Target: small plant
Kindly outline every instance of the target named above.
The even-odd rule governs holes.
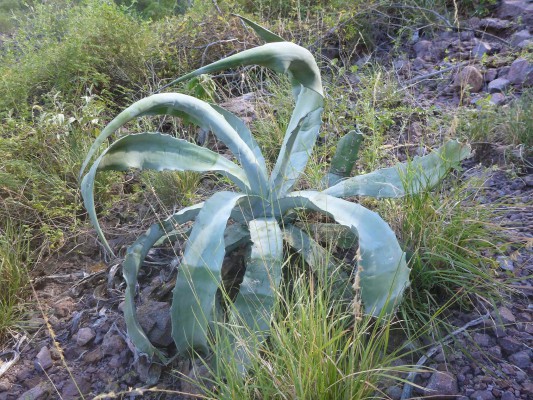
[[[357,151],[349,151],[361,138],[354,130],[340,142],[329,173],[323,181],[330,187],[323,191],[291,191],[304,171],[319,132],[324,101],[319,68],[310,52],[243,18],[268,44],[236,54],[199,69],[176,80],[172,84],[215,71],[246,65],[257,64],[289,75],[296,103],[277,160],[269,176],[264,158],[248,127],[236,116],[215,105],[178,93],[155,94],[133,104],[111,121],[94,142],[80,171],[84,173],[92,157],[108,137],[129,121],[144,115],[170,115],[185,118],[202,128],[210,131],[232,151],[240,166],[212,151],[181,139],[158,133],[131,134],[118,139],[97,158],[83,178],[81,185],[85,206],[100,238],[108,250],[112,252],[98,223],[93,196],[94,179],[98,170],[126,170],[130,168],[206,172],[218,172],[231,180],[242,192],[219,191],[202,203],[182,209],[163,222],[155,224],[128,248],[123,267],[127,287],[125,298],[125,317],[130,338],[140,352],[168,361],[164,354],[151,344],[137,321],[134,301],[138,272],[150,248],[167,237],[184,235],[181,225],[194,220],[180,264],[171,306],[172,336],[179,354],[209,354],[208,334],[221,315],[216,293],[222,285],[221,270],[224,253],[245,245],[247,252],[243,282],[225,317],[229,322],[256,333],[262,341],[269,330],[283,265],[283,238],[298,251],[312,269],[324,264],[336,271],[337,265],[325,261],[328,253],[296,224],[299,210],[309,210],[323,214],[349,230],[357,239],[354,273],[358,276],[364,310],[369,315],[379,316],[393,311],[409,282],[409,272],[404,253],[390,227],[376,212],[339,198],[360,195],[379,197],[398,197],[406,194],[401,177],[408,173],[418,179],[408,187],[411,192],[421,191],[438,183],[452,165],[469,155],[469,148],[452,140],[432,154],[400,165],[347,179],[357,157]],[[249,363],[248,351],[253,343],[229,338],[239,369],[243,372]],[[340,286],[351,287],[347,278]]]

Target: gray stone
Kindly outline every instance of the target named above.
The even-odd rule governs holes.
[[[477,390],[468,397],[473,400],[494,400],[495,398],[490,390]]]
[[[145,331],[151,342],[157,345],[164,346],[172,345],[173,341],[171,334],[170,305],[165,302],[146,301],[138,310],[138,319],[141,326]]]
[[[491,95],[490,98],[489,102],[494,105],[499,105],[505,102],[506,98],[506,97],[504,94],[500,93],[495,93]]]
[[[505,30],[511,26],[511,22],[507,20],[504,20],[496,18],[485,18],[479,21],[479,27],[482,28],[497,31]]]
[[[508,355],[511,354],[518,352],[522,347],[522,343],[515,338],[511,336],[510,336],[498,339],[498,342],[501,348],[504,352],[504,353]]]
[[[492,69],[488,69],[484,74],[484,80],[485,82],[489,82],[494,80],[496,79],[498,74],[498,70],[494,68],[490,68]]]
[[[504,78],[497,78],[489,83],[488,85],[489,93],[493,93],[502,92],[506,90],[509,86],[510,85],[510,81]]]
[[[488,347],[490,343],[490,337],[488,334],[478,333],[474,333],[473,335],[473,339],[476,344],[482,347]]]
[[[524,369],[528,369],[531,364],[530,355],[529,357],[528,351],[523,350],[525,351],[520,351],[514,354],[513,354],[509,357],[509,361],[513,364],[519,368]]]
[[[78,346],[84,346],[92,340],[96,335],[93,329],[89,328],[90,327],[87,327],[79,329],[76,339],[76,342]]]
[[[436,372],[432,374],[432,375],[426,387],[427,393],[430,396],[434,396],[436,395],[440,398],[447,398],[444,396],[451,396],[453,399],[458,393],[458,387],[457,380],[455,376],[448,372]]]
[[[498,256],[496,259],[496,260],[499,264],[500,268],[507,271],[514,271],[514,264],[512,260],[509,257],[505,256]]]
[[[427,40],[421,40],[414,45],[413,48],[416,54],[416,56],[423,59],[424,58],[431,55],[433,46],[432,42]]]
[[[481,74],[477,68],[472,66],[465,66],[457,75],[454,81],[454,87],[462,89],[469,87],[470,91],[476,93],[480,91],[483,85],[483,78]]]
[[[194,360],[187,376],[189,378],[182,381],[182,391],[192,396],[186,397],[189,399],[195,399],[199,397],[203,397],[205,394],[203,388],[212,386],[212,375],[209,368],[200,360]]]
[[[516,319],[512,311],[508,308],[504,306],[500,306],[498,310],[492,313],[495,318],[500,319],[505,324],[511,324],[516,322]]]
[[[513,393],[509,391],[506,391],[502,393],[501,400],[516,400],[516,398]]]
[[[500,18],[511,18],[516,19],[520,18],[524,24],[529,25],[533,24],[533,3],[526,0],[503,0],[499,8],[497,15]]]
[[[522,42],[530,39],[533,38],[533,35],[530,34],[528,29],[524,29],[513,34],[510,40],[510,43],[514,46],[519,46]]]
[[[478,41],[474,46],[472,49],[472,53],[474,57],[481,59],[485,54],[489,53],[492,49],[491,45],[489,43],[482,41]]]
[[[51,357],[51,354],[47,346],[43,346],[40,350],[36,357],[35,364],[35,368],[40,371],[49,369],[53,364],[53,361]]]
[[[102,342],[101,348],[104,355],[113,355],[118,354],[126,348],[126,345],[124,341],[121,336],[110,331],[110,332],[106,333]]]
[[[401,399],[402,393],[402,388],[401,388],[397,386],[392,386],[387,389],[387,392],[386,392],[390,399],[394,400],[398,400]]]
[[[70,400],[79,399],[81,395],[87,395],[91,390],[91,385],[85,378],[81,377],[75,377],[75,383],[71,378],[68,382],[62,389],[62,399],[66,400]]]
[[[512,84],[516,85],[529,86],[533,86],[533,65],[524,58],[517,58],[511,65],[510,69],[508,73],[507,78]]]
[[[43,382],[29,390],[20,395],[17,400],[39,400],[48,398],[51,388],[48,382]]]

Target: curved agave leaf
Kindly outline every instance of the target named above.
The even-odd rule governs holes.
[[[270,322],[276,299],[276,290],[280,286],[283,252],[282,240],[283,236],[276,219],[256,219],[249,222],[249,230],[252,242],[250,253],[246,259],[246,270],[237,296],[231,309],[230,322],[237,326],[243,326],[237,332],[238,337],[234,344],[234,355],[238,368],[242,373],[246,373],[246,368],[249,364],[248,354],[251,354],[248,346],[264,341],[270,329]]]
[[[407,194],[415,194],[421,191],[429,189],[437,184],[445,175],[449,169],[470,155],[470,146],[454,140],[449,142],[427,156],[416,157],[410,162],[399,164],[393,167],[377,170],[368,174],[359,175],[340,182],[322,192],[335,197],[348,197],[357,195],[370,196],[380,198],[390,197],[392,198],[405,196]]]
[[[123,111],[109,123],[97,138],[91,147],[80,171],[80,177],[85,170],[90,160],[103,142],[118,129],[128,122],[140,116],[153,115],[169,115],[187,118],[200,127],[213,132],[220,140],[226,144],[243,167],[250,185],[254,194],[268,196],[268,189],[267,178],[254,154],[244,141],[223,116],[207,103],[190,96],[176,93],[154,94],[138,101]]]
[[[280,211],[284,212],[293,208],[305,208],[324,213],[334,218],[337,223],[348,227],[359,237],[359,249],[360,257],[358,264],[361,280],[361,296],[363,300],[366,313],[376,316],[383,311],[387,312],[391,311],[401,298],[404,290],[409,284],[409,269],[406,264],[405,254],[401,249],[394,233],[385,221],[377,214],[359,205],[318,192],[308,191],[292,192],[289,197],[279,200]]]
[[[320,277],[330,279],[330,281],[333,297],[348,304],[353,300],[354,294],[347,274],[340,269],[340,265],[334,261],[334,257],[302,230],[293,225],[286,225],[283,231],[283,235],[288,244],[301,254],[306,263],[311,267],[312,271]]]
[[[247,179],[242,169],[227,159],[209,150],[183,140],[166,135],[145,133],[136,135],[128,135],[118,140],[102,153],[84,177],[81,184],[81,191],[85,207],[88,212],[89,217],[100,239],[107,250],[112,254],[113,253],[99,225],[95,209],[94,198],[94,183],[97,170],[124,170],[130,168],[143,168],[159,170],[167,169],[180,170],[188,170],[204,172],[209,171],[218,171],[224,173],[231,178],[234,182],[245,190],[248,188]]]
[[[333,186],[341,180],[345,178],[349,177],[355,163],[357,161],[360,145],[363,139],[363,134],[358,130],[352,130],[342,137],[337,144],[337,149],[330,163],[330,170],[324,178],[323,184],[327,187]]]
[[[285,40],[276,34],[265,28],[246,18],[238,14],[232,14],[238,17],[246,24],[252,28],[261,39],[268,43],[277,42],[284,42]]]
[[[172,336],[177,347],[178,353],[183,354],[192,349],[201,353],[207,354],[208,350],[207,336],[208,324],[211,320],[215,302],[215,294],[220,284],[222,263],[225,252],[224,235],[225,228],[232,211],[239,201],[248,197],[243,194],[228,192],[218,192],[206,201],[196,220],[179,267],[179,272],[173,292],[173,299],[171,308],[172,320]]]
[[[202,203],[181,210],[163,222],[154,224],[128,248],[123,265],[123,275],[126,283],[124,313],[127,328],[129,337],[139,352],[147,354],[151,358],[155,354],[164,362],[168,361],[163,354],[152,345],[137,320],[135,306],[135,294],[137,283],[137,278],[139,270],[148,252],[157,241],[171,231],[174,230],[176,225],[180,225],[195,219],[203,206]]]
[[[215,104],[210,104],[216,111],[220,113],[239,135],[252,151],[254,154],[264,175],[268,177],[268,174],[264,157],[259,146],[253,137],[252,133],[243,121],[238,117],[234,114]]]

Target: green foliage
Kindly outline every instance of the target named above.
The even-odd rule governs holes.
[[[263,39],[276,41],[237,54],[201,68],[176,80],[171,85],[200,75],[243,65],[260,65],[289,75],[296,104],[289,121],[278,158],[270,174],[260,149],[246,125],[233,114],[192,97],[175,93],[156,94],[136,102],[111,121],[94,142],[80,171],[84,173],[92,157],[107,138],[129,121],[144,115],[168,115],[184,117],[204,129],[208,129],[231,150],[240,166],[211,151],[188,142],[165,135],[150,133],[125,136],[108,147],[92,165],[82,180],[82,195],[91,220],[105,246],[111,251],[98,224],[93,197],[94,180],[98,170],[125,170],[129,168],[207,172],[219,172],[231,180],[242,192],[220,191],[203,203],[183,209],[161,223],[154,225],[128,249],[123,268],[128,286],[126,295],[125,314],[128,330],[133,342],[141,352],[167,359],[148,340],[136,319],[134,297],[138,271],[146,254],[153,245],[185,222],[195,220],[181,262],[172,302],[172,335],[179,353],[197,352],[207,354],[209,329],[220,317],[221,304],[217,305],[216,293],[221,284],[221,270],[224,254],[237,244],[246,244],[245,271],[239,290],[225,317],[231,324],[256,332],[258,336],[243,339],[229,336],[238,370],[242,373],[251,362],[249,352],[255,338],[262,342],[270,328],[271,316],[276,304],[276,292],[281,282],[281,267],[283,263],[282,239],[297,216],[293,210],[309,210],[328,216],[357,236],[356,281],[366,313],[377,316],[391,311],[399,302],[408,283],[409,270],[406,265],[405,256],[389,226],[376,213],[336,197],[353,196],[351,180],[360,178],[372,181],[372,175],[352,178],[331,187],[326,192],[308,191],[292,191],[304,171],[318,135],[324,100],[319,70],[313,57],[307,50],[288,42],[278,42],[278,37],[264,29],[250,24]],[[468,155],[468,149],[454,142],[432,155],[416,160],[412,171],[419,181],[416,191],[435,185],[450,166]],[[303,231],[296,231],[301,236],[290,242],[299,252],[309,248],[307,263],[316,267],[323,258],[320,246]],[[404,194],[400,177],[407,167],[401,166],[396,170],[381,174],[381,185],[397,187],[384,197],[398,197]],[[379,190],[363,194],[381,197],[383,193]],[[339,146],[338,154],[347,154],[348,150]],[[438,173],[423,166],[430,164]],[[236,223],[225,227],[230,218]],[[344,146],[349,146],[351,141],[343,141]]]
[[[119,95],[122,87],[133,83],[142,82],[145,74],[145,65],[154,42],[154,36],[146,24],[140,22],[122,12],[115,4],[100,0],[87,0],[78,5],[69,1],[59,4],[36,4],[33,12],[20,19],[20,25],[13,37],[4,43],[4,51],[0,53],[0,111],[14,110],[19,113],[28,112],[27,104],[41,104],[40,97],[51,91],[60,91],[74,99],[86,94],[87,89],[99,94]]]

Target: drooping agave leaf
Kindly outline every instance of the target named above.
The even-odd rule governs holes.
[[[268,176],[268,174],[264,157],[259,146],[255,140],[250,130],[242,120],[234,114],[215,104],[210,104],[214,109],[221,114],[253,152],[259,164],[259,165],[265,176]]]
[[[449,142],[427,156],[416,157],[410,162],[402,163],[395,166],[374,171],[368,174],[359,175],[340,182],[333,186],[322,192],[335,197],[348,197],[357,195],[370,196],[379,198],[392,197],[401,197],[407,194],[415,194],[421,191],[429,189],[436,185],[445,175],[449,169],[470,155],[470,146],[454,140]]]
[[[332,294],[335,299],[343,301],[347,304],[353,300],[354,294],[350,283],[348,274],[341,270],[339,264],[335,262],[333,256],[302,230],[293,225],[286,225],[283,231],[284,238],[291,247],[298,251],[315,274],[320,277],[330,279]]]
[[[284,42],[285,40],[276,34],[267,29],[248,19],[242,16],[237,14],[233,14],[241,19],[244,23],[252,28],[261,39],[268,43],[277,42]]]
[[[94,184],[97,171],[102,169],[111,170],[124,170],[128,168],[146,168],[159,170],[168,169],[201,171],[199,172],[214,171],[223,172],[244,190],[248,189],[247,178],[241,168],[223,157],[209,150],[183,140],[160,134],[146,134],[128,135],[118,140],[102,153],[84,177],[81,184],[81,192],[88,215],[101,241],[109,253],[113,253],[100,227],[96,213],[94,201]]]
[[[336,151],[330,163],[330,170],[324,178],[323,184],[327,187],[333,186],[341,180],[345,178],[349,177],[354,165],[358,158],[359,148],[363,138],[363,134],[357,130],[352,130],[342,137],[338,142]]]
[[[154,354],[158,356],[162,362],[166,362],[166,357],[152,345],[137,320],[135,308],[135,296],[138,272],[148,252],[157,241],[171,231],[175,229],[176,225],[183,224],[192,220],[197,216],[204,204],[202,203],[181,210],[163,222],[154,224],[128,248],[123,265],[123,275],[127,286],[125,292],[124,315],[129,337],[139,352],[146,354],[151,358]]]
[[[122,171],[132,168],[144,170],[148,169],[160,171],[165,170],[205,172],[220,172],[232,180],[244,193],[250,190],[248,181],[244,171],[238,166],[224,157],[208,149],[189,142],[185,140],[176,138],[169,135],[157,133],[130,134],[118,140],[107,149],[105,157],[100,161],[99,170],[109,170]]]
[[[241,372],[245,373],[249,363],[250,345],[262,342],[266,337],[270,329],[270,322],[276,299],[276,291],[280,284],[283,253],[282,240],[283,236],[276,219],[256,219],[249,222],[249,230],[252,242],[250,253],[246,259],[246,270],[238,294],[230,311],[230,324],[243,327],[236,332],[240,337],[234,343],[234,357]]]
[[[290,209],[302,207],[324,213],[334,218],[336,222],[350,228],[359,237],[359,250],[360,258],[358,264],[361,280],[361,295],[365,308],[365,312],[377,316],[383,311],[390,312],[398,302],[409,283],[409,269],[406,264],[405,255],[401,249],[394,233],[385,221],[377,214],[359,205],[318,192],[308,191],[292,192],[289,197],[279,200],[280,212],[285,212]]]
[[[109,123],[97,138],[91,147],[80,171],[81,177],[90,160],[104,141],[118,129],[128,122],[140,116],[153,115],[169,115],[181,117],[186,116],[189,120],[202,128],[212,131],[219,139],[226,144],[243,167],[253,193],[268,196],[267,178],[253,152],[239,135],[226,120],[223,116],[207,103],[190,96],[176,93],[154,94],[138,101],[123,111]]]
[[[192,350],[206,355],[208,351],[207,335],[208,325],[211,321],[214,308],[216,292],[220,284],[222,263],[225,252],[224,233],[227,222],[236,204],[247,196],[242,194],[229,192],[218,192],[206,201],[196,220],[179,267],[178,277],[173,292],[173,299],[171,308],[172,320],[172,335],[179,354],[184,354]]]

